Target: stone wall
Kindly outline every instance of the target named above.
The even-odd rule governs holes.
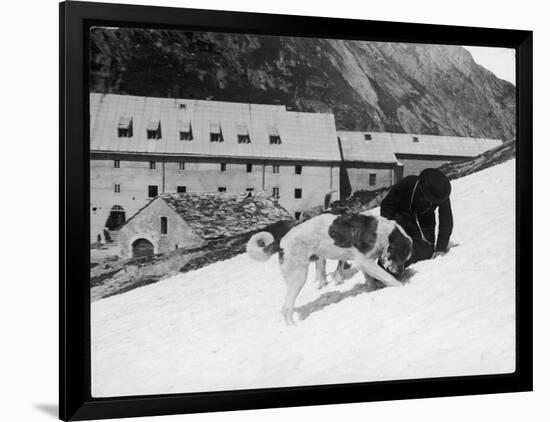
[[[376,190],[383,187],[391,186],[394,182],[394,178],[395,178],[393,166],[384,168],[378,168],[367,165],[347,166],[347,171],[352,192],[359,190]],[[374,186],[370,185],[370,174],[376,174],[376,182]]]
[[[104,227],[112,207],[117,204],[124,208],[127,220],[149,202],[148,185],[158,185],[158,193],[176,192],[178,186],[185,186],[187,192],[217,192],[219,187],[225,187],[228,192],[240,193],[251,187],[255,192],[262,191],[272,194],[274,186],[279,188],[280,197],[279,202],[292,215],[322,204],[325,194],[331,190],[337,191],[332,196],[333,200],[339,198],[340,171],[337,163],[234,159],[195,157],[191,158],[171,157],[137,156],[128,154],[94,153],[91,162],[90,176],[91,241],[94,242]],[[302,188],[302,199],[295,198],[295,191]],[[302,165],[302,174],[296,174],[295,165]],[[150,170],[150,161],[155,161],[156,170]],[[114,164],[115,159],[120,160],[120,167],[115,169]],[[252,164],[252,172],[246,172],[247,163]],[[279,165],[279,172],[274,174],[273,165]],[[221,171],[221,162],[226,163],[226,171]],[[115,184],[120,184],[120,193],[115,192]],[[180,170],[179,160],[184,162],[184,170]]]
[[[118,205],[124,209],[127,219],[149,202],[147,185],[155,185],[162,186],[162,173],[158,170],[149,170],[149,160],[142,158],[136,157],[131,160],[120,160],[120,168],[114,168],[114,160],[120,158],[116,156],[102,156],[90,160],[90,204],[91,226],[91,242],[95,241],[98,233],[102,232],[112,207]],[[120,184],[120,193],[115,192],[115,184]]]

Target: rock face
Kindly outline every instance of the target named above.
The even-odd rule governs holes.
[[[95,92],[275,104],[279,103],[297,111],[334,112],[338,130],[368,130],[481,137],[511,140],[515,131],[515,87],[475,63],[467,49],[457,46],[406,44],[231,34],[221,34],[178,31],[94,28],[90,34],[90,89]]]

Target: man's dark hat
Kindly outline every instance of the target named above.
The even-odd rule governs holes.
[[[440,170],[428,168],[422,171],[419,176],[419,185],[425,199],[433,203],[440,203],[446,200],[449,196],[451,192],[451,185],[449,180]]]

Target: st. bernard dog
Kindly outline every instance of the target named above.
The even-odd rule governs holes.
[[[278,252],[280,266],[287,288],[282,310],[286,325],[294,324],[293,314],[295,301],[305,283],[310,262],[328,259],[352,262],[354,266],[365,274],[367,283],[370,276],[388,286],[399,286],[403,285],[391,274],[398,275],[402,273],[406,262],[412,254],[412,240],[396,222],[382,217],[365,214],[347,214],[341,215],[321,214],[291,228],[283,222],[252,236],[248,242],[246,249],[249,257],[257,261],[265,261]],[[321,271],[324,277],[324,265],[317,267],[318,279]]]

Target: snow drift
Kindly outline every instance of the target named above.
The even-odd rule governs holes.
[[[246,254],[125,293],[92,303],[92,393],[94,397],[121,396],[373,381],[446,376],[509,373],[515,369],[515,159],[454,181],[452,197],[455,227],[451,240],[455,245],[445,256],[411,266],[412,278],[402,287],[366,292],[360,274],[337,287],[330,285],[321,291],[314,288],[312,269],[306,284],[297,301],[297,327],[285,327],[280,310],[285,289],[276,256],[264,263],[253,262]],[[336,264],[330,261],[329,270]]]

